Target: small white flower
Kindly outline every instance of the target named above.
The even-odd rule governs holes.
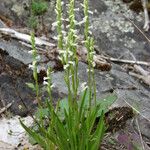
[[[64,24],[62,24],[61,27],[63,30],[65,28]]]
[[[77,25],[79,23],[75,20],[74,19],[74,24]]]
[[[81,85],[81,90],[83,91],[88,88],[86,81],[85,83],[84,81]]]
[[[34,51],[32,50],[27,52],[30,54],[33,54]]]
[[[74,53],[72,51],[68,51],[69,56],[73,56]]]
[[[96,64],[93,60],[92,65],[94,68],[96,65]]]
[[[69,22],[69,18],[66,19],[64,20]]]
[[[90,31],[88,31],[90,35],[92,35],[92,31],[88,30]]]
[[[79,35],[78,37],[75,33],[74,36],[76,39],[79,39]]]
[[[89,53],[91,54],[89,55],[95,55],[95,51],[93,51]]]
[[[65,5],[64,4],[63,0],[61,3],[61,6]]]
[[[57,36],[53,36],[54,41],[55,40],[58,40],[58,37]]]
[[[79,45],[76,43],[74,43],[73,46],[77,47]]]
[[[81,88],[85,87],[87,84],[87,82],[83,82],[81,85]]]
[[[70,43],[70,45],[75,47],[79,44],[76,43]]]
[[[79,22],[75,25],[79,25],[79,26],[85,23],[87,19],[87,16],[85,16],[82,21]]]
[[[84,4],[80,3],[81,6],[84,7]]]
[[[57,15],[58,13],[58,12],[56,8],[55,11]]]
[[[88,13],[93,15],[93,12],[89,10],[88,9]]]
[[[64,50],[59,50],[59,54],[64,54]]]
[[[67,43],[67,38],[68,40],[67,36],[64,36],[63,41],[64,39],[64,43]]]
[[[63,55],[64,64],[65,63],[67,62],[67,55]]]
[[[33,66],[35,66],[37,62],[34,60],[32,63]]]
[[[64,50],[59,50],[59,54],[65,54],[67,52]]]
[[[58,35],[58,39],[61,39],[63,37],[60,35]]]
[[[64,70],[66,70],[69,66],[69,64],[67,64],[63,66]]]
[[[70,75],[69,78],[70,78],[74,75]]]
[[[75,8],[74,11],[79,11],[80,9],[79,8]]]
[[[75,66],[75,62],[73,61],[69,61],[68,63],[74,66]]]
[[[38,61],[40,60],[40,56],[39,54],[36,58],[37,62]]]
[[[93,70],[91,68],[90,70],[88,69],[86,70],[88,74],[88,72],[93,72]]]
[[[84,40],[82,40],[81,43],[83,44],[87,41]]]
[[[89,25],[89,29],[93,29],[93,28],[92,24],[90,27]]]
[[[58,58],[61,62],[63,60],[62,57],[58,56]]]
[[[45,81],[51,78],[49,77],[44,77],[43,80]]]
[[[71,25],[67,25],[66,28],[68,29],[70,26]]]
[[[43,85],[48,85],[48,82],[47,81],[43,81]]]
[[[88,16],[85,16],[83,19],[85,22],[88,18]]]
[[[62,34],[66,35],[67,34],[66,31],[62,30]]]
[[[54,88],[55,86],[55,84],[53,84],[49,87]]]
[[[79,26],[85,23],[85,20],[83,20],[79,22],[76,22],[76,25],[80,25]]]
[[[69,16],[70,19],[74,18],[74,14],[73,14]]]
[[[37,73],[40,73],[41,69],[41,67],[37,66]]]
[[[33,69],[35,67],[32,65],[30,63],[28,67],[31,69]]]
[[[77,33],[77,30],[73,29],[71,29],[69,30],[75,34]]]
[[[68,17],[67,19],[62,18],[62,21],[66,21],[69,22],[69,21]]]

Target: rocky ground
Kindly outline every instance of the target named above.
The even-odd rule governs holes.
[[[118,150],[133,149],[133,144],[138,146],[138,148],[142,149],[141,138],[140,134],[142,135],[142,139],[145,150],[148,150],[150,145],[150,86],[144,83],[139,79],[130,75],[129,73],[130,69],[133,65],[125,63],[118,63],[110,62],[112,67],[110,71],[102,71],[96,68],[95,72],[97,89],[97,97],[101,98],[113,92],[117,94],[118,100],[113,104],[112,109],[119,108],[117,112],[121,113],[132,107],[137,109],[139,114],[131,117],[126,117],[123,121],[128,123],[127,124],[123,124],[122,129],[107,135],[103,143],[102,149]],[[134,24],[135,24],[144,32],[142,29],[144,23],[143,14],[142,12],[135,12],[130,9],[131,3],[125,3],[121,0],[90,0],[90,9],[94,12],[90,17],[92,29],[91,30],[95,38],[97,47],[96,50],[97,54],[103,54],[108,55],[111,57],[129,60],[134,60],[150,62],[150,44],[146,38],[141,34]],[[16,39],[5,35],[0,34],[0,108],[12,103],[7,111],[11,112],[11,116],[18,115],[22,117],[28,116],[30,110],[33,113],[36,108],[35,94],[26,86],[25,82],[33,82],[32,73],[28,66],[32,61],[32,56],[27,52],[31,49],[24,45]],[[19,32],[29,34],[28,24],[29,12],[29,0],[22,1],[20,0],[10,0],[8,1],[0,0],[0,28],[7,27],[14,29]],[[37,36],[42,36],[42,33],[46,35],[50,42],[55,43],[55,41],[51,39],[56,33],[51,24],[55,21],[55,16],[54,11],[55,1],[48,1],[49,7],[48,11],[44,16],[44,20],[45,26],[43,31],[41,24],[37,32]],[[53,91],[53,95],[54,101],[68,94],[63,81],[63,71],[58,67],[52,75],[53,81],[55,84],[55,88]],[[81,61],[79,64],[79,76],[82,84],[87,78],[86,71],[87,65]],[[2,142],[6,142],[16,147],[19,145],[24,145],[16,149],[22,149],[27,144],[20,144],[21,140],[20,138],[17,144],[12,143],[4,138],[0,136],[0,150],[4,149]],[[83,15],[82,8],[80,4],[81,0],[76,0],[76,7],[81,8],[77,14],[76,19],[81,22]],[[50,60],[46,64],[40,63],[40,67],[42,68],[48,65],[54,66],[55,61]],[[150,66],[140,66],[149,72],[150,72]],[[42,83],[42,77],[45,75],[41,71],[39,83]],[[144,34],[149,37],[149,32]],[[45,56],[40,56],[45,60]],[[66,11],[66,7],[64,7],[64,12]],[[34,149],[32,146],[28,149]],[[82,26],[80,30],[82,34]],[[128,116],[130,114],[124,113]],[[45,98],[45,95],[41,96]],[[122,109],[123,105],[125,109]]]

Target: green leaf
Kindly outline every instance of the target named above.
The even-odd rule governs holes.
[[[31,127],[27,127],[20,119],[20,122],[22,126],[26,131],[38,144],[44,148],[45,148],[46,144],[45,140],[44,139],[40,134],[36,132],[31,129],[29,128]]]
[[[50,113],[48,108],[38,108],[35,114],[35,117],[38,118],[43,118],[48,117],[49,118],[50,117]]]
[[[67,142],[68,137],[67,132],[65,128],[65,126],[61,120],[60,120],[58,116],[54,111],[54,117],[56,122],[55,123],[55,128],[54,126],[56,133],[57,137],[59,140],[59,142],[58,142],[61,147],[59,147],[65,150],[66,148],[66,150],[69,149],[68,140]]]
[[[92,139],[90,144],[91,148],[89,149],[94,150],[95,150],[99,148],[101,142],[104,136],[105,130],[104,116],[104,112],[102,111],[99,122],[98,123],[95,131],[93,135],[92,134]]]
[[[81,102],[79,102],[80,106],[79,107],[79,122],[81,118],[81,120],[83,119],[81,117],[85,117],[85,109],[84,106],[87,93],[87,88],[82,95],[81,98]],[[83,115],[84,115],[84,116],[83,116]]]
[[[117,96],[116,93],[113,93],[109,95],[102,99],[98,100],[97,101],[97,105],[100,105],[100,108],[98,112],[97,117],[101,116],[102,111],[104,111],[105,114],[109,109],[110,106],[117,100]]]
[[[60,101],[59,102],[57,108],[58,106],[58,110],[57,114],[61,120],[64,120],[65,115],[64,111],[65,109],[67,114],[69,110],[69,104],[67,99],[65,99],[67,98],[63,99]]]
[[[60,109],[64,110],[65,109],[68,113],[69,108],[69,104],[67,99],[64,99],[60,101],[59,104]]]
[[[31,145],[36,145],[37,144],[37,140],[36,142],[35,139],[31,136],[29,136],[29,143],[33,144]]]
[[[34,91],[36,90],[34,89],[36,89],[34,84],[32,83],[26,83],[26,85]]]
[[[87,119],[86,117],[87,123],[88,135],[89,133],[89,136],[93,128],[97,115],[99,107],[96,106],[92,108],[91,111],[90,110],[87,114]]]
[[[82,105],[82,107],[87,108],[88,108],[89,104],[89,102],[90,94],[89,89],[86,89],[86,91],[83,91],[81,94],[80,98],[79,105]],[[80,104],[83,102],[81,101],[84,101],[84,104]],[[83,100],[83,99],[84,99],[85,100]]]
[[[117,96],[116,93],[113,93],[108,95],[104,98],[100,99],[96,101],[96,106],[100,105],[100,108],[97,114],[97,117],[100,117],[101,116],[101,112],[104,111],[105,114],[109,109],[109,107],[117,100]],[[85,116],[86,118],[88,111],[87,113],[89,106],[89,91],[87,88],[87,90],[82,93],[81,92],[80,100],[78,102],[78,108],[79,106],[80,110],[79,112],[81,118],[82,110],[83,109],[87,110],[85,112]],[[64,108],[67,112],[68,113],[69,108],[69,104],[67,99],[66,98],[64,99],[60,101],[59,100],[58,108],[59,106],[58,114],[61,119],[64,120],[65,113],[64,115]],[[93,106],[94,108],[94,105]]]

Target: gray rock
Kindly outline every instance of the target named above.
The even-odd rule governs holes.
[[[0,39],[0,49],[4,50],[4,51],[6,50],[7,51],[9,55],[18,60],[19,60],[25,64],[28,64],[32,62],[32,58],[31,54],[28,53],[28,52],[30,49],[23,46],[19,43],[18,42],[18,41],[12,39],[11,41],[7,41],[2,39],[1,37]]]

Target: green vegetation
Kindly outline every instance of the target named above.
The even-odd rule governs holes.
[[[32,11],[33,15],[37,16],[40,15],[38,16],[42,15],[47,11],[48,7],[46,2],[42,0],[33,0],[31,6]]]
[[[30,28],[35,29],[39,28],[38,27],[39,22],[41,22],[44,29],[43,15],[47,12],[48,8],[47,2],[46,2],[43,0],[32,0],[31,3],[30,10],[31,8],[31,15],[28,22]]]
[[[35,30],[36,28],[37,30],[38,25],[38,21],[36,17],[35,16],[31,16],[30,18],[29,16],[28,25],[30,28]]]
[[[35,40],[33,32],[31,36],[33,62],[31,66],[33,70],[33,75],[35,80],[35,84],[28,83],[28,86],[35,90],[37,95],[37,99],[39,104],[39,109],[34,119],[35,121],[35,125],[33,128],[29,128],[20,120],[21,124],[31,137],[45,150],[57,150],[55,149],[64,150],[98,150],[104,136],[106,129],[104,118],[104,114],[107,110],[107,107],[116,99],[116,95],[111,95],[103,100],[97,100],[96,95],[96,88],[94,76],[94,62],[93,58],[94,54],[94,40],[89,34],[88,0],[84,0],[84,17],[82,22],[84,23],[84,42],[88,52],[87,58],[88,62],[88,80],[87,84],[83,84],[82,91],[78,90],[80,82],[78,76],[78,60],[77,53],[78,39],[76,27],[77,25],[75,18],[75,0],[70,0],[69,3],[68,13],[69,19],[69,27],[67,31],[63,31],[62,26],[63,22],[62,11],[62,0],[57,0],[56,7],[57,21],[56,19],[58,38],[58,47],[60,55],[60,59],[64,67],[64,78],[66,85],[68,89],[68,97],[58,102],[56,107],[53,106],[53,101],[51,93],[53,85],[51,78],[52,69],[50,68],[47,69],[47,76],[44,82],[49,96],[46,101],[46,108],[43,107],[39,98],[39,88],[37,80],[37,54],[35,46]],[[100,119],[96,122],[97,117]]]

